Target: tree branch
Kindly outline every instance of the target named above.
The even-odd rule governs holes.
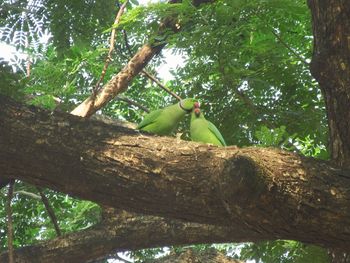
[[[110,45],[109,49],[102,72],[101,71],[101,75],[95,86],[93,90],[93,95],[94,93],[95,97],[101,84],[107,71],[109,64],[111,60],[111,56],[114,49],[115,39],[116,31],[116,27],[119,23],[121,17],[124,12],[125,8],[128,3],[128,0],[127,0],[122,4],[124,5],[120,6],[114,22],[113,27],[111,32],[110,41]]]
[[[14,180],[11,180],[8,191],[6,207],[7,223],[7,234],[8,254],[6,258],[6,260],[7,258],[9,263],[14,263],[14,246],[13,244],[14,234],[12,218],[12,209],[11,204],[13,196],[14,186]]]
[[[188,250],[181,252],[183,253],[171,253],[170,255],[152,260],[148,260],[147,263],[172,263],[195,262],[201,262],[224,263],[245,263],[242,261],[233,259],[226,256],[222,253],[213,248],[209,249],[207,249],[203,251],[200,251],[192,249],[186,249]]]
[[[41,200],[41,197],[38,195],[27,191],[21,190],[17,190],[19,191],[15,191],[14,194],[19,194],[32,198],[37,200]]]
[[[120,96],[115,97],[117,98],[115,99],[121,101],[128,103],[129,105],[133,105],[139,108],[148,113],[151,111],[146,107],[126,97],[120,95]]]
[[[169,94],[176,98],[177,100],[181,100],[181,97],[176,94],[169,89],[164,85],[155,77],[151,74],[145,70],[142,70],[142,73],[148,78],[157,84],[158,86]]]
[[[133,250],[160,246],[165,244],[170,245],[174,245],[195,244],[207,242],[227,242],[236,230],[230,228],[192,223],[188,223],[177,220],[169,220],[157,217],[149,216],[136,217],[132,214],[124,212],[118,215],[115,211],[114,216],[110,216],[99,224],[84,230],[65,235],[39,244],[17,249],[15,250],[15,254],[18,261],[23,262],[31,262],[34,257],[36,261],[42,263],[79,262],[84,262],[95,259],[108,254],[129,249]],[[7,251],[0,255],[0,262],[6,262],[7,256]]]
[[[95,96],[92,95],[89,97],[72,111],[71,114],[83,117],[89,117],[104,106],[117,95],[122,92],[126,90],[129,84],[132,80],[148,63],[154,56],[160,52],[164,45],[159,45],[153,46],[146,43],[134,56],[123,69],[108,82],[102,88]]]
[[[285,47],[297,58],[307,66],[309,67],[311,65],[303,58],[287,44],[274,30],[275,29],[271,29],[271,33],[276,37],[281,44]]]
[[[179,100],[181,100],[181,97],[176,94],[169,89],[164,85],[154,76],[150,73],[144,69],[140,72],[142,72],[144,76],[145,76],[155,83],[162,89],[172,96]],[[123,30],[123,33],[125,45],[129,53],[130,56],[132,53],[128,40],[127,34],[125,30]]]
[[[212,224],[236,228],[232,241],[237,236],[245,236],[246,240],[291,239],[333,247],[348,248],[350,243],[350,172],[333,166],[326,162],[303,157],[292,153],[270,148],[256,148],[218,147],[178,140],[166,137],[149,136],[127,128],[109,125],[93,120],[85,120],[69,114],[59,112],[51,113],[38,108],[20,105],[0,96],[0,135],[0,169],[6,177],[19,179],[38,186],[44,186],[104,205],[145,214],[149,214],[207,224]]]
[[[41,197],[41,199],[50,218],[56,232],[57,237],[58,236],[62,236],[61,231],[58,224],[56,215],[49,202],[49,201],[41,189],[38,186],[37,190],[38,190]]]

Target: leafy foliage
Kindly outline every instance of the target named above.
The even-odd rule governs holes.
[[[280,240],[282,241],[266,242],[258,244],[250,244],[244,247],[241,251],[241,258],[244,260],[250,259],[251,260],[255,260],[257,263],[262,262],[269,262],[292,263],[311,263],[315,262],[322,263],[326,263],[330,261],[327,251],[321,248],[311,245],[305,245],[299,242],[293,241],[288,241]]]
[[[48,239],[56,237],[53,225],[48,215],[37,189],[32,186],[17,182],[15,186],[15,196],[12,202],[14,227],[15,231],[14,236],[15,236],[14,245],[18,247],[28,244],[32,244],[44,239]],[[100,218],[100,209],[96,204],[86,201],[80,201],[50,190],[42,191],[50,201],[50,204],[54,210],[62,233],[67,233],[88,227],[98,222]],[[7,244],[6,241],[7,230],[6,225],[6,215],[4,209],[0,209],[0,226],[1,232],[0,241],[1,247],[5,248]],[[0,192],[0,197],[1,208],[5,207],[6,198],[5,197],[5,187]]]
[[[19,100],[23,98],[24,94],[23,89],[24,85],[23,76],[19,74],[14,73],[11,68],[7,63],[0,61],[0,94],[2,94]]]
[[[4,0],[0,5],[0,21],[4,22],[5,26],[0,27],[0,35],[2,40],[16,45],[18,49],[23,49],[31,47],[38,51],[40,44],[40,37],[45,33],[45,29],[47,18],[44,12],[45,8],[44,1],[40,0],[18,1]]]

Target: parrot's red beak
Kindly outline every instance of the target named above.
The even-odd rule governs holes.
[[[194,108],[200,108],[200,106],[199,102],[195,102],[194,104]]]
[[[199,108],[195,108],[194,111],[194,112],[197,118],[198,117],[199,117],[201,112]]]

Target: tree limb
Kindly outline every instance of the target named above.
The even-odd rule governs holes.
[[[129,249],[133,250],[160,246],[165,244],[170,245],[179,245],[210,242],[227,242],[236,230],[230,228],[192,223],[188,223],[177,220],[169,220],[157,217],[150,216],[136,217],[132,214],[124,212],[117,214],[112,208],[111,212],[114,211],[115,217],[110,216],[99,224],[84,230],[68,234],[39,244],[17,249],[15,251],[16,258],[20,262],[31,262],[34,257],[36,262],[41,263],[80,262],[84,262],[95,259],[108,254]],[[0,255],[0,262],[6,262],[7,256],[7,251]]]
[[[142,70],[142,73],[148,78],[157,84],[158,86],[169,94],[176,98],[177,100],[181,100],[181,97],[176,94],[164,85],[154,76],[145,70]]]
[[[14,259],[15,259],[14,254],[14,247],[13,243],[14,239],[14,234],[12,218],[12,209],[11,204],[13,196],[14,186],[14,180],[11,180],[8,191],[6,207],[7,221],[7,234],[8,254],[6,258],[7,258],[9,263],[13,263],[15,262]]]
[[[15,191],[14,194],[18,194],[26,196],[37,200],[41,200],[41,197],[38,195],[31,192],[26,191],[22,190],[17,190],[19,191]]]
[[[309,67],[310,65],[305,59],[292,48],[282,39],[280,35],[275,32],[273,28],[272,27],[271,32],[278,40],[281,44],[285,47],[298,59],[299,59],[299,61],[303,63],[307,66]]]
[[[94,89],[93,90],[93,94],[95,94],[96,95],[101,83],[102,83],[103,80],[108,68],[109,64],[111,60],[111,56],[114,49],[115,39],[116,31],[116,27],[119,23],[121,17],[124,12],[125,8],[128,3],[128,0],[126,0],[119,8],[118,12],[115,19],[111,33],[110,40],[110,45],[108,53],[106,57],[104,66],[99,79],[95,85]]]
[[[327,162],[303,157],[292,153],[270,148],[258,148],[216,147],[164,137],[151,136],[127,128],[109,125],[93,120],[87,120],[68,114],[59,112],[51,113],[42,109],[20,105],[4,97],[0,97],[0,139],[0,169],[6,177],[19,179],[38,186],[45,186],[84,199],[90,200],[100,204],[145,214],[149,214],[201,223],[232,227],[236,229],[232,242],[239,236],[245,236],[246,240],[256,241],[270,239],[290,239],[332,247],[348,248],[350,244],[350,170],[341,170]]]
[[[57,236],[61,236],[62,235],[57,220],[57,218],[53,209],[50,204],[48,199],[43,192],[43,190],[42,189],[38,187],[37,190],[38,190],[42,201],[49,216],[53,225]]]
[[[162,89],[172,96],[176,98],[177,100],[181,100],[181,97],[179,96],[164,85],[154,76],[150,73],[144,69],[140,72],[142,72],[144,76],[145,76],[149,79],[155,83]],[[130,56],[132,53],[131,48],[128,41],[127,32],[124,30],[123,29],[124,42]]]
[[[83,117],[89,117],[104,106],[117,95],[122,92],[126,90],[129,84],[132,80],[148,63],[154,56],[160,52],[164,45],[159,45],[153,46],[146,43],[134,56],[122,70],[103,86],[99,92],[94,97],[92,93],[92,95],[74,109],[71,114]]]
[[[188,250],[181,252],[183,253],[171,253],[170,255],[163,257],[155,259],[145,261],[145,263],[172,263],[195,262],[200,262],[223,263],[244,263],[243,261],[232,259],[222,254],[224,253],[219,252],[213,248],[209,249],[207,249],[203,251],[197,251],[193,249],[186,249]]]
[[[136,106],[137,107],[148,113],[151,111],[146,107],[126,97],[120,95],[116,97],[116,100],[122,101],[128,103],[130,105]]]

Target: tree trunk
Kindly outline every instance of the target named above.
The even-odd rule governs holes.
[[[25,107],[0,96],[0,135],[0,169],[7,178],[16,178],[38,186],[44,186],[105,205],[136,212],[207,224],[230,227],[237,229],[231,241],[253,241],[283,239],[290,239],[337,248],[346,248],[350,246],[350,174],[348,170],[340,170],[324,161],[319,161],[275,149],[226,147],[222,148],[178,140],[166,137],[152,136],[122,127],[112,126],[96,121],[84,119],[64,113],[52,113],[33,107]]]
[[[309,0],[308,3],[311,10],[314,40],[314,48],[311,66],[311,71],[313,75],[319,83],[325,99],[330,135],[330,147],[332,158],[338,165],[350,167],[350,4],[348,0]]]
[[[330,136],[330,150],[332,160],[340,166],[345,167],[350,167],[350,6],[348,0],[307,0],[311,10],[314,41],[314,48],[311,66],[311,72],[320,85],[325,100]],[[332,262],[341,263],[349,262],[350,259],[348,247],[346,253],[343,249],[331,250]]]

